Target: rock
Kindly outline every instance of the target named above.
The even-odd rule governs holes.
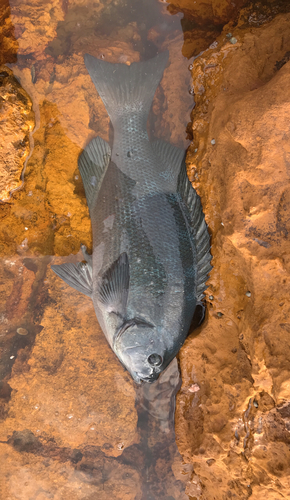
[[[36,337],[28,362],[28,372],[21,371],[21,357],[16,363],[9,384],[13,390],[5,423],[2,427],[0,440],[4,440],[15,431],[20,432],[27,428],[43,444],[52,439],[56,446],[81,450],[88,445],[101,448],[107,456],[116,456],[121,454],[124,449],[136,442],[138,435],[136,430],[137,418],[135,407],[135,393],[132,380],[109,347],[103,334],[98,325],[91,300],[75,292],[58,279],[50,269],[48,277],[48,287],[49,301],[57,306],[46,306],[41,322],[41,330]],[[17,419],[21,413],[21,424]],[[18,353],[14,352],[15,356],[18,360]],[[122,385],[122,391],[116,389]],[[11,316],[10,323],[15,318]]]
[[[229,0],[203,0],[203,2],[188,0],[171,0],[169,8],[172,12],[183,12],[185,16],[192,20],[199,25],[208,25],[212,23],[216,25],[223,25],[230,21],[238,13],[241,8],[248,3],[248,0],[236,0],[234,3]]]
[[[36,453],[21,453],[11,446],[0,443],[0,456],[4,459],[0,483],[1,494],[3,498],[14,500],[26,500],[32,497],[45,499],[54,497],[55,500],[81,500],[85,498],[96,498],[100,500],[106,500],[113,498],[117,500],[141,498],[142,493],[139,483],[139,474],[135,469],[127,465],[120,465],[114,460],[102,456],[98,458],[95,457],[92,450],[88,451],[87,458],[82,457],[80,461],[75,462],[79,457],[75,454],[69,455],[63,450],[56,450],[50,455],[41,455],[42,450],[36,450]]]
[[[289,491],[288,479],[290,470],[288,418],[287,410],[279,414],[279,408],[289,405],[290,364],[289,335],[289,260],[290,174],[289,165],[290,63],[285,55],[290,51],[289,14],[283,14],[257,28],[249,28],[241,22],[230,32],[238,41],[233,45],[225,35],[231,30],[226,26],[215,47],[210,48],[194,61],[192,72],[196,106],[192,113],[193,142],[187,157],[189,177],[200,194],[212,238],[213,269],[209,278],[207,296],[214,296],[214,300],[208,304],[206,320],[198,335],[190,336],[179,354],[183,384],[177,399],[176,434],[179,450],[186,462],[194,464],[195,482],[189,481],[187,491],[197,497],[221,500],[227,497],[273,499]],[[201,390],[193,393],[188,389],[197,383]]]
[[[30,134],[34,127],[34,116],[31,99],[13,75],[13,72],[5,66],[0,66],[0,93],[1,133],[0,164],[0,199],[4,201],[8,200],[11,192],[22,185],[21,173],[30,150]]]
[[[289,344],[288,340],[289,222],[288,122],[289,110],[289,16],[279,16],[269,24],[272,13],[260,8],[244,10],[236,26],[231,22],[219,37],[221,26],[237,9],[226,1],[183,4],[177,8],[191,10],[182,21],[184,39],[171,28],[169,11],[160,25],[149,24],[151,10],[141,23],[121,18],[123,0],[107,3],[80,0],[22,3],[18,0],[11,7],[17,42],[14,37],[12,21],[6,12],[6,30],[0,30],[6,57],[13,63],[19,43],[19,58],[12,70],[34,102],[36,125],[33,135],[34,147],[25,172],[25,185],[1,206],[0,243],[0,274],[1,404],[0,457],[6,472],[0,479],[1,496],[12,500],[54,496],[57,500],[92,498],[134,499],[147,495],[177,499],[196,498],[266,498],[271,500],[289,491]],[[209,304],[205,323],[195,336],[190,336],[180,354],[183,384],[176,401],[176,439],[182,458],[176,451],[172,426],[173,398],[177,380],[169,371],[155,387],[148,385],[138,400],[132,380],[110,350],[96,321],[91,301],[70,288],[50,272],[49,264],[81,260],[80,242],[91,248],[90,218],[77,163],[81,150],[96,134],[109,141],[109,118],[85,67],[82,56],[86,52],[109,61],[130,64],[168,47],[171,59],[154,102],[150,125],[155,125],[157,135],[185,147],[187,143],[184,131],[194,91],[196,103],[187,135],[195,137],[188,154],[189,175],[201,195],[212,236],[213,268],[209,282]],[[211,46],[192,63],[192,86],[187,59]],[[118,25],[115,33],[109,18],[114,15]]]
[[[49,42],[56,37],[58,23],[64,19],[64,15],[63,4],[57,0],[51,0],[44,5],[40,0],[33,0],[28,4],[24,4],[20,0],[16,0],[11,7],[11,13],[15,30],[15,34],[18,44],[18,55],[27,55],[29,58],[33,54],[41,55]]]
[[[0,65],[7,63],[12,63],[16,62],[17,58],[17,54],[18,44],[15,38],[14,33],[14,26],[12,22],[10,14],[11,14],[9,0],[2,0],[0,7],[0,44],[1,48],[0,59]]]

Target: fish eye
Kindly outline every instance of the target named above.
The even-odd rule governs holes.
[[[152,353],[154,354],[149,355],[147,359],[148,363],[152,366],[153,366],[157,367],[161,365],[163,361],[162,357],[158,354],[156,353]]]

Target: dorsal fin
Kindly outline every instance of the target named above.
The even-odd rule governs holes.
[[[210,238],[201,205],[200,199],[194,188],[192,186],[187,176],[185,163],[183,163],[179,176],[178,175],[177,189],[189,211],[191,226],[195,241],[196,249],[197,272],[196,275],[196,296],[198,301],[202,300],[204,296],[204,292],[207,288],[206,283],[209,273],[212,268],[210,262],[212,258],[210,251]]]
[[[91,264],[87,263],[80,262],[76,264],[71,263],[67,263],[59,265],[51,265],[51,269],[62,279],[70,286],[74,288],[80,292],[90,297],[92,296],[92,269]]]
[[[103,275],[98,291],[99,299],[106,307],[108,311],[123,315],[124,315],[126,307],[128,294],[130,277],[129,272],[129,262],[127,253],[123,252],[118,258]]]
[[[185,156],[185,151],[165,141],[161,140],[157,140],[151,143],[152,148],[156,154],[162,161],[164,164],[165,170],[160,174],[167,180],[173,181],[174,190],[176,189],[177,181],[180,172],[181,166]]]
[[[92,139],[83,152],[79,157],[78,164],[84,186],[89,209],[91,209],[98,192],[102,179],[110,161],[111,151],[109,144],[98,136],[97,138]]]

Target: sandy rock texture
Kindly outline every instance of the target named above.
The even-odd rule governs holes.
[[[21,177],[22,172],[26,163],[27,157],[31,149],[31,133],[35,125],[34,116],[31,99],[16,79],[10,69],[3,65],[0,68],[0,121],[1,133],[0,156],[0,200],[7,201],[10,197],[10,193],[23,184]]]
[[[236,28],[226,27],[214,46],[203,53],[193,64],[192,75],[196,106],[192,113],[193,142],[187,156],[189,176],[201,197],[212,238],[213,269],[208,283],[206,319],[202,327],[188,338],[180,353],[180,361],[183,384],[177,397],[176,436],[179,450],[185,461],[193,466],[193,476],[186,489],[190,499],[222,500],[226,498],[271,500],[290,497],[290,428],[289,424],[290,408],[289,278],[290,180],[289,160],[290,156],[290,93],[289,88],[290,70],[289,53],[290,49],[289,14],[283,14],[257,27],[245,26],[243,16]]]
[[[63,262],[64,258],[38,257],[26,257],[24,248],[18,256],[1,261],[0,270],[0,355],[0,419],[0,454],[2,466],[0,474],[0,497],[15,500],[31,498],[69,500],[100,498],[102,500],[116,499],[139,500],[151,498],[186,500],[185,484],[193,468],[184,464],[175,444],[174,421],[175,395],[180,386],[180,377],[176,359],[155,385],[136,388],[130,376],[120,364],[107,344],[97,323],[91,301],[86,297],[76,293],[57,278],[49,268],[51,263]],[[64,259],[71,262],[81,258],[80,254]]]

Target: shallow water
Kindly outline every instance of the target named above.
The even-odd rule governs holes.
[[[162,138],[184,148],[190,143],[186,128],[194,102],[190,90],[189,58],[181,55],[184,44],[180,14],[170,15],[166,3],[153,1],[73,2],[30,2],[26,4],[12,0],[10,6],[18,60],[8,66],[32,100],[35,122],[26,138],[26,148],[23,174],[24,184],[2,207],[1,276],[1,408],[0,453],[5,465],[0,482],[2,498],[16,499],[127,499],[160,500],[186,499],[185,485],[192,472],[192,466],[183,463],[175,442],[174,425],[175,396],[181,383],[176,359],[155,384],[137,386],[112,353],[97,323],[91,301],[63,283],[52,272],[49,265],[83,260],[78,250],[82,242],[91,247],[90,221],[83,188],[77,166],[78,155],[93,136],[99,135],[106,140],[112,140],[112,131],[107,114],[84,66],[83,56],[86,52],[108,61],[127,63],[150,58],[162,50],[169,49],[170,61],[156,95],[148,122],[148,135]],[[11,74],[4,84],[5,89],[16,84]],[[200,39],[192,51],[192,57],[200,51]]]
[[[49,0],[12,1],[4,0],[0,5],[0,60],[10,65],[0,68],[0,101],[2,142],[0,150],[0,198],[8,200],[0,205],[0,323],[1,327],[0,446],[0,498],[11,500],[42,499],[195,499],[222,500],[232,498],[250,500],[289,498],[290,457],[289,452],[290,393],[289,310],[289,87],[290,65],[289,2],[278,0],[250,2],[233,23],[234,14],[246,1],[211,0],[214,10],[207,8],[208,2],[196,2],[189,18],[176,14],[177,9],[165,3],[132,4]],[[211,234],[213,266],[206,293],[207,311],[203,326],[187,339],[178,356],[183,378],[181,390],[175,364],[156,385],[137,387],[111,351],[97,323],[91,301],[62,283],[51,271],[50,265],[81,260],[80,243],[92,249],[90,221],[77,161],[85,145],[96,135],[111,141],[112,133],[108,117],[84,66],[83,53],[125,63],[148,58],[167,48],[171,59],[155,97],[148,123],[149,133],[183,147],[194,134],[187,156],[189,177],[200,194]],[[25,184],[9,198],[9,191],[20,186],[19,177],[26,161]],[[194,90],[196,105],[190,119]],[[191,68],[192,84],[188,67],[199,53]],[[173,422],[175,398],[175,437]]]

